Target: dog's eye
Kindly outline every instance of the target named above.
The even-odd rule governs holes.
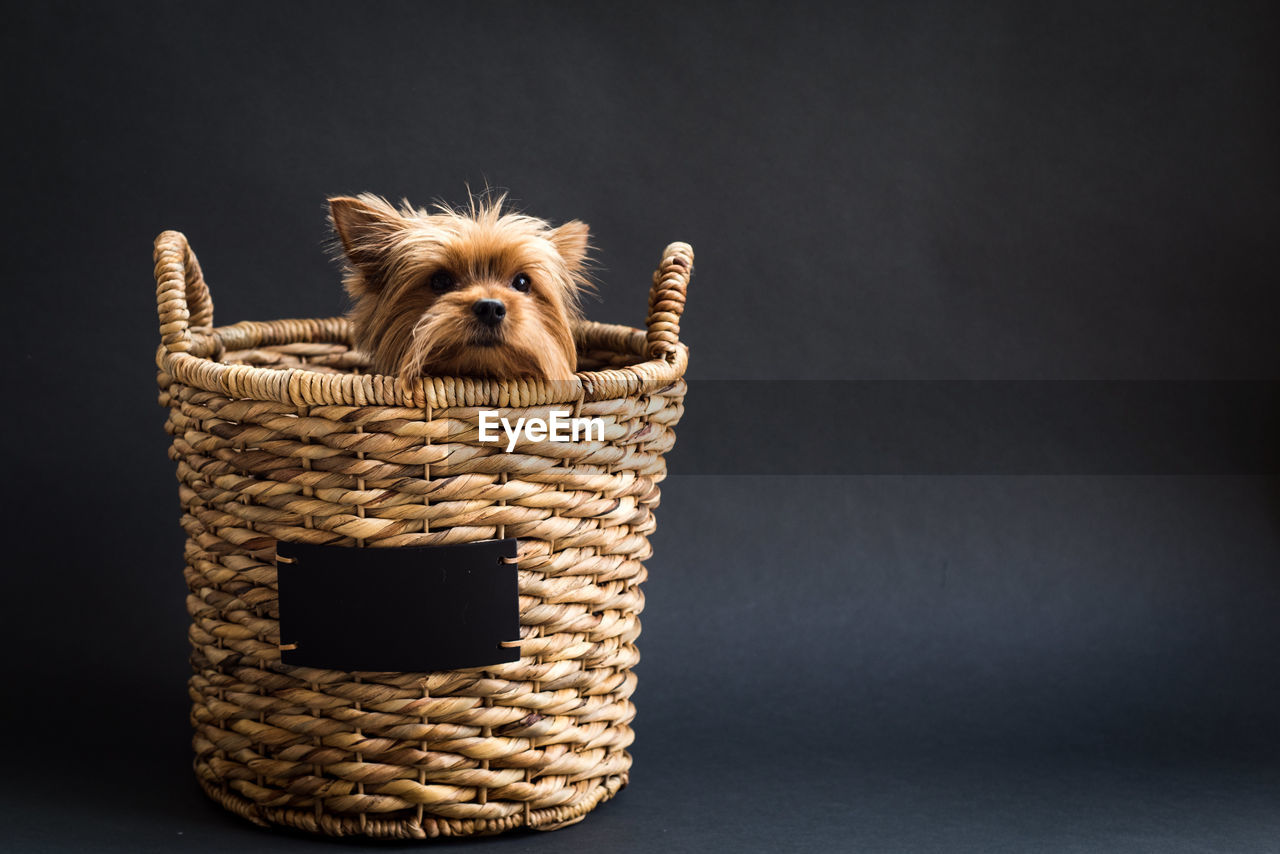
[[[522,293],[526,293],[530,290],[531,284],[530,278],[525,273],[519,273],[513,278],[511,285],[514,289]]]
[[[453,289],[456,283],[452,275],[446,271],[438,271],[430,277],[430,285],[433,291],[437,293],[443,293]]]

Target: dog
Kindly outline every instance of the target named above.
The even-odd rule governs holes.
[[[369,356],[371,370],[408,380],[422,375],[572,380],[577,363],[572,327],[581,316],[580,297],[590,283],[586,273],[589,227],[576,219],[554,228],[544,220],[501,209],[506,196],[480,202],[473,197],[465,211],[440,203],[432,212],[414,208],[406,201],[398,208],[375,194],[329,198],[331,224],[345,262],[344,285],[354,304],[350,314],[355,346]]]

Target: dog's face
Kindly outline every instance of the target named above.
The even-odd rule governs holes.
[[[358,346],[370,355],[375,372],[408,378],[425,374],[507,378],[530,377],[554,380],[571,379],[577,363],[571,324],[578,315],[578,297],[586,282],[584,275],[588,228],[576,220],[554,229],[540,219],[501,211],[502,199],[461,212],[444,207],[431,214],[405,205],[398,209],[377,196],[330,198],[331,219],[347,263],[345,285],[355,304],[351,314]]]

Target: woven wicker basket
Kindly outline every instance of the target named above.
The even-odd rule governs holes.
[[[155,266],[161,337],[158,378],[180,484],[193,671],[189,686],[196,774],[206,792],[225,807],[253,821],[332,835],[415,838],[496,833],[520,827],[551,829],[573,823],[627,784],[641,592],[665,459],[683,408],[688,350],[677,337],[694,255],[685,243],[670,244],[654,277],[646,331],[585,321],[576,328],[580,372],[572,383],[430,377],[407,384],[364,372],[344,318],[244,322],[214,329],[211,296],[185,237],[170,230],[155,241]],[[520,660],[481,669],[406,673],[325,671],[282,664],[275,556],[276,541],[380,548],[464,543],[518,537]],[[477,441],[477,408],[495,409],[510,418],[546,411],[550,404],[565,404],[607,424],[603,443],[524,443],[514,450]]]

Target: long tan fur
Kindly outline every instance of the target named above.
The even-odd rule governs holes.
[[[330,198],[331,221],[346,261],[345,286],[355,305],[350,314],[358,348],[368,353],[374,371],[406,378],[422,375],[472,376],[502,378],[532,377],[553,380],[571,380],[577,363],[571,325],[580,316],[579,295],[586,286],[585,263],[588,250],[588,226],[575,220],[555,228],[539,218],[502,211],[503,196],[489,202],[472,201],[465,211],[441,205],[432,213],[403,203],[399,209],[377,195]],[[471,307],[481,299],[498,299],[507,313],[498,328],[482,330]],[[431,286],[432,276],[444,271],[456,284],[445,293],[436,293]],[[520,292],[511,284],[520,273],[528,277],[528,292]]]

